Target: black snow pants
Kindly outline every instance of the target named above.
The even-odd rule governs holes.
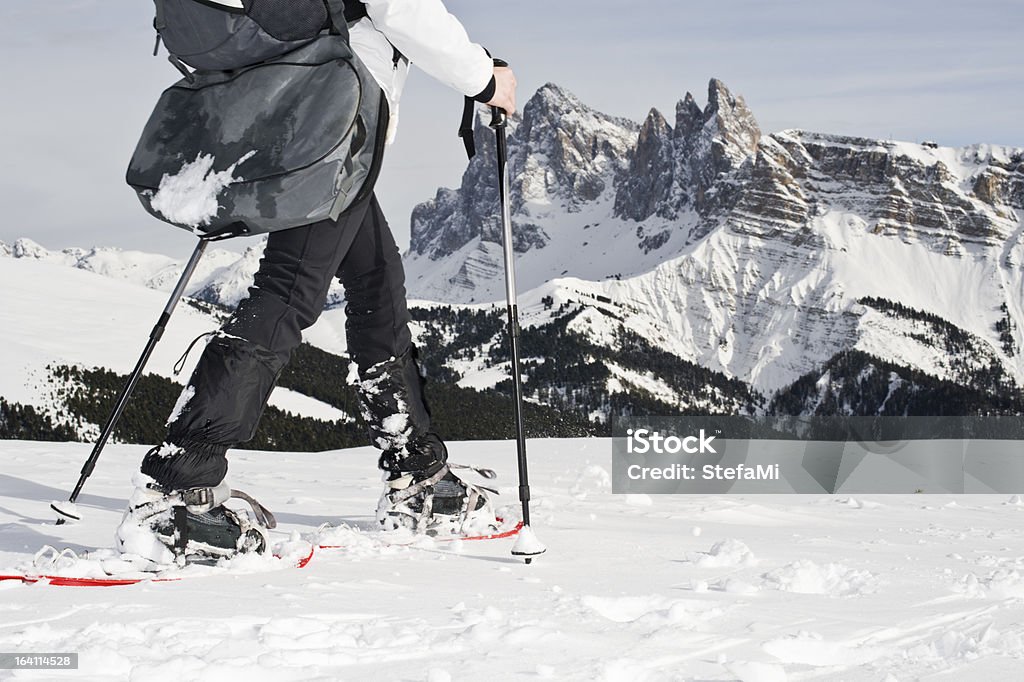
[[[446,459],[445,446],[431,429],[429,413],[423,397],[423,385],[410,335],[401,256],[374,195],[346,211],[337,221],[326,221],[270,234],[253,286],[223,327],[210,339],[183,393],[162,448],[154,448],[142,461],[141,471],[169,490],[219,485],[227,473],[227,449],[251,439],[278,376],[301,341],[301,331],[314,323],[322,312],[334,276],[341,280],[346,294],[346,332],[349,354],[359,370],[361,410],[375,445],[383,451],[379,466],[394,473],[427,469]],[[344,376],[324,378],[344,382]]]

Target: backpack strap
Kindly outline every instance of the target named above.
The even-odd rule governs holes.
[[[474,134],[474,128],[476,103],[472,97],[466,96],[464,99],[464,104],[462,117],[458,133],[464,144],[468,159],[472,160],[476,154],[476,150]]]
[[[154,0],[155,6],[155,15],[153,25],[156,32],[156,40],[153,52],[154,57],[158,55],[162,37],[161,32],[166,26],[166,22],[165,18],[163,0]]]
[[[363,17],[367,16],[365,5],[357,0],[324,0],[329,12],[331,24],[331,32],[334,34],[347,34],[347,24]]]
[[[366,5],[362,2],[358,0],[350,0],[345,3],[345,17],[348,23],[351,23],[360,19],[368,16]]]

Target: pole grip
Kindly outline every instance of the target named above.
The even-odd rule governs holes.
[[[489,127],[496,128],[504,127],[507,122],[507,112],[498,107],[491,107],[492,120]],[[509,66],[508,62],[499,58],[494,58],[493,63],[495,67],[507,67]]]

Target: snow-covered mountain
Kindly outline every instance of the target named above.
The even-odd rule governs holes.
[[[74,248],[52,251],[28,238],[20,238],[10,245],[0,242],[0,256],[57,264],[99,274],[170,293],[181,276],[185,263],[167,256],[137,251],[126,251],[113,247]],[[265,240],[261,240],[248,247],[241,256],[234,252],[216,248],[208,248],[199,264],[186,292],[190,297],[219,305],[232,306],[245,297],[262,254]]]
[[[865,298],[902,304],[922,315],[934,315],[971,337],[987,368],[994,363],[1014,384],[1024,383],[1024,364],[1019,353],[1023,315],[1024,150],[986,145],[957,148],[855,138],[793,130],[764,135],[746,104],[713,79],[703,110],[689,93],[677,106],[673,123],[654,109],[641,126],[595,112],[558,86],[546,85],[528,103],[511,136],[512,199],[520,287],[562,303],[601,309],[603,322],[593,336],[608,338],[615,328],[630,329],[677,356],[772,393],[821,368],[838,353],[855,348],[944,379],[957,380],[948,351],[919,329],[919,324],[863,304]],[[407,267],[413,296],[456,302],[496,301],[504,296],[496,232],[497,210],[492,132],[479,126],[476,145],[483,152],[470,163],[459,190],[444,189],[414,211]]]

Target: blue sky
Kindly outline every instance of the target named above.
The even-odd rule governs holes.
[[[716,76],[745,98],[765,132],[790,128],[955,145],[985,142],[1024,147],[1024,29],[1024,3],[1020,0],[975,0],[957,3],[916,0],[720,0],[716,4],[666,0],[611,2],[604,0],[518,1],[448,0],[448,7],[465,22],[471,36],[511,62],[519,75],[521,102],[546,81],[558,83],[598,110],[639,120],[654,106],[668,114],[688,90],[703,104],[708,80]],[[0,241],[29,236],[49,248],[102,245],[186,254],[195,239],[146,215],[122,178],[137,136],[160,91],[176,79],[164,58],[152,58],[152,3],[148,0],[4,0],[0,12],[0,63],[4,63],[5,89],[1,129],[5,162],[0,169],[4,219],[0,223]],[[458,95],[414,72],[404,101],[398,141],[390,150],[377,192],[401,245],[407,242],[409,211],[441,185],[458,185],[465,155],[454,133],[462,102]]]

